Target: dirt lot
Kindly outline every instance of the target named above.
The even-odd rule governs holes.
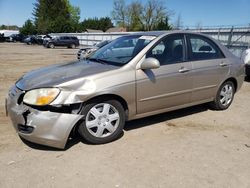
[[[188,187],[250,187],[250,82],[246,81],[229,109],[222,112],[212,111],[203,105],[163,114],[127,123],[122,137],[117,141],[103,145],[88,145],[78,138],[69,142],[67,148],[63,151],[32,144],[28,145],[22,142],[13,129],[10,120],[5,116],[4,99],[9,87],[21,76],[28,71],[44,66],[76,59],[76,49],[45,49],[40,46],[29,46],[22,44],[16,44],[0,43],[0,65],[1,69],[0,80],[0,187],[103,187]]]

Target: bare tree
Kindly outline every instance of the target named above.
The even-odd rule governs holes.
[[[177,29],[178,30],[182,28],[183,27],[183,23],[182,18],[180,13],[179,13],[176,21],[174,25],[174,29]]]
[[[124,0],[114,0],[113,7],[112,16],[113,20],[115,20],[118,25],[122,27],[126,27],[127,26],[127,22],[128,14],[127,7]]]
[[[142,19],[143,8],[142,4],[138,1],[134,1],[136,2],[132,2],[128,7],[128,18],[129,16],[128,22],[129,26],[129,30],[137,31],[141,30],[143,26]]]
[[[163,1],[157,0],[148,0],[145,6],[144,7],[142,18],[142,21],[144,25],[144,29],[148,31],[153,30],[156,25],[161,21],[166,19],[167,16],[169,16],[166,8]]]
[[[136,0],[132,1],[129,5],[126,5],[124,0],[114,0],[112,15],[113,20],[120,26],[128,28],[131,31],[146,30],[148,31],[156,29],[160,26],[161,26],[161,28],[167,27],[166,28],[170,27],[164,21],[169,19],[170,15],[174,14],[166,8],[165,3],[164,1],[160,0],[149,0],[143,5],[140,1]]]

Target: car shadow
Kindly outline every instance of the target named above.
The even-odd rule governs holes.
[[[245,77],[245,82],[250,82],[250,77],[245,76],[247,77]]]
[[[76,134],[67,141],[65,148],[61,149],[60,148],[56,148],[48,146],[42,145],[28,141],[29,140],[26,140],[19,136],[23,143],[29,147],[36,150],[51,151],[56,151],[60,152],[61,151],[65,151],[69,149],[73,146],[79,143],[80,142],[87,145],[96,145],[94,144],[89,143],[85,140],[78,134]],[[120,139],[124,134],[123,132],[117,139],[114,140],[116,140]],[[107,142],[106,144],[108,144]]]
[[[145,127],[150,126],[153,124],[160,123],[166,121],[171,120],[182,117],[206,111],[209,109],[207,105],[203,104],[204,105],[199,105],[178,110],[160,114],[143,118],[126,122],[124,129],[124,131],[129,131]],[[42,145],[30,142],[26,140],[21,137],[20,138],[23,142],[25,144],[31,148],[34,149],[38,150],[53,151],[65,151],[69,149],[80,142],[84,144],[91,145],[93,145],[84,140],[83,138],[78,135],[80,134],[74,134],[68,141],[64,149],[60,149]],[[120,139],[123,135],[125,133],[122,133],[116,140]]]
[[[127,122],[124,128],[125,131],[128,131],[136,129],[141,128],[148,126],[150,126],[153,124],[159,123],[187,116],[205,111],[206,111],[209,109],[207,105],[205,104],[201,105],[199,105],[182,109],[164,113],[139,119],[134,120]]]

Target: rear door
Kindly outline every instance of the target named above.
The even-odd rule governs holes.
[[[194,102],[199,101],[208,100],[214,97],[216,93],[220,83],[226,78],[229,72],[229,63],[226,59],[222,52],[216,44],[210,39],[206,37],[199,35],[191,34],[187,34],[188,54],[188,59],[192,64],[193,72],[192,70],[193,84],[193,90],[192,97],[191,101]]]
[[[57,40],[57,46],[63,46],[64,45],[65,37],[59,37]]]
[[[136,74],[137,108],[137,114],[141,114],[158,110],[179,106],[189,103],[190,101],[192,89],[191,64],[191,63],[186,61],[186,49],[185,42],[183,34],[173,34],[167,36],[157,43],[152,49],[147,52],[146,59],[152,57],[158,59],[160,63],[160,68],[156,69],[142,70],[136,70]]]

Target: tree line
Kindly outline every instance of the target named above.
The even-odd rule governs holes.
[[[4,25],[0,25],[0,30],[17,30],[20,28],[18,26],[14,25],[6,25],[2,24]]]
[[[138,1],[133,1],[129,4],[126,4],[124,0],[114,0],[113,5],[113,9],[111,13],[111,17],[91,18],[85,19],[82,21],[80,21],[80,9],[78,6],[74,6],[70,4],[69,0],[38,0],[34,3],[33,14],[33,19],[29,19],[25,21],[24,25],[20,28],[20,32],[25,35],[36,34],[60,33],[75,32],[82,32],[87,30],[85,29],[95,29],[105,31],[110,28],[115,26],[112,21],[114,21],[116,26],[125,28],[129,31],[139,31],[162,30],[169,30],[173,28],[169,23],[169,19],[172,14],[166,7],[164,2],[160,0],[149,0],[144,4]]]

